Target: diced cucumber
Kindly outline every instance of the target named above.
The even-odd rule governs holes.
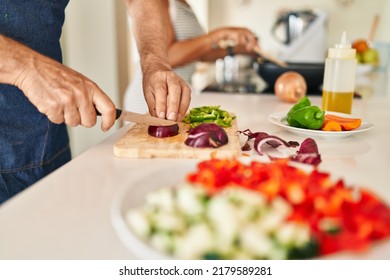
[[[278,230],[285,220],[285,219],[284,215],[276,211],[270,210],[272,209],[267,209],[260,218],[257,222],[258,225],[264,232],[269,233],[273,233],[273,232]]]
[[[322,231],[327,232],[331,234],[335,234],[339,233],[341,229],[340,222],[334,219],[330,218],[324,218],[319,221],[319,227]]]
[[[291,248],[288,254],[288,259],[308,259],[319,255],[319,246],[318,242],[312,239],[304,245],[303,246]]]
[[[204,203],[204,198],[206,195],[203,189],[188,186],[184,186],[177,189],[176,197],[176,201],[178,209],[186,215],[193,216],[202,214],[205,210],[203,203]]]
[[[271,205],[272,209],[282,216],[284,219],[292,213],[292,208],[289,203],[282,198],[280,197],[276,197],[272,200]]]
[[[167,212],[158,212],[152,217],[151,221],[156,229],[156,231],[163,231],[177,233],[182,232],[185,228],[185,224],[183,220],[180,216],[175,213]]]
[[[226,196],[217,195],[211,200],[210,200],[207,211],[207,216],[217,235],[217,243],[218,248],[228,248],[232,246],[235,239],[238,234],[241,228],[240,221],[237,214],[236,208],[229,200]]]
[[[126,215],[126,220],[131,229],[135,232],[136,235],[143,239],[147,238],[151,232],[151,226],[150,222],[146,213],[146,211],[138,210],[131,210],[133,211],[129,211]]]
[[[174,244],[174,238],[172,235],[165,232],[157,232],[151,236],[150,240],[150,244],[156,249],[163,252],[168,253],[172,253]]]
[[[184,259],[200,259],[204,256],[205,252],[213,251],[214,249],[215,240],[214,235],[211,230],[209,226],[204,223],[202,224],[198,224],[189,228],[187,232],[177,237],[175,245],[175,256]]]
[[[162,188],[154,192],[148,194],[146,198],[146,202],[149,207],[151,207],[155,208],[159,211],[172,212],[174,211],[174,195],[171,189],[167,188]]]
[[[240,239],[242,247],[245,251],[254,256],[261,258],[266,258],[270,253],[274,246],[273,241],[270,237],[263,232],[259,231],[258,227],[251,225],[241,230],[240,235]]]

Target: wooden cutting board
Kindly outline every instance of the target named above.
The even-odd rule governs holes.
[[[184,143],[188,136],[189,124],[179,123],[179,133],[177,136],[164,138],[158,138],[148,135],[147,130],[148,126],[144,124],[135,124],[118,140],[114,146],[114,155],[119,157],[130,158],[194,158],[199,159],[222,158],[230,158],[239,156],[241,153],[239,138],[237,131],[237,120],[235,119],[232,123],[232,127],[226,129],[230,141],[225,145],[218,148],[193,148],[186,145]]]

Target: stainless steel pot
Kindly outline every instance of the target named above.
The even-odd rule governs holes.
[[[249,56],[241,55],[228,55],[223,58],[216,60],[215,65],[216,82],[219,84],[231,84],[244,83],[249,71],[252,71],[252,64],[253,58]]]

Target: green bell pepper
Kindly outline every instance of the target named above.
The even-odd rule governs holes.
[[[307,96],[304,96],[291,108],[287,114],[287,118],[294,112],[302,108],[309,106],[311,106],[311,103]]]
[[[307,106],[293,112],[287,117],[287,121],[291,127],[292,126],[302,128],[317,130],[321,128],[324,122],[325,114],[325,112],[317,106]]]
[[[208,122],[213,122],[223,127],[230,127],[232,124],[232,120],[236,117],[230,115],[227,111],[220,109],[220,106],[204,106],[191,109],[189,114],[188,114],[183,118],[183,122],[190,124],[191,127],[195,127],[201,123]]]

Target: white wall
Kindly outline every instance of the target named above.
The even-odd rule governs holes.
[[[120,104],[120,85],[119,60],[118,56],[119,52],[117,36],[117,12],[119,3],[124,7],[120,0],[107,1],[95,0],[72,0],[69,4],[66,10],[66,16],[63,34],[62,44],[64,52],[64,64],[65,64],[78,71],[94,81],[108,94],[115,104]],[[71,140],[72,155],[76,156],[114,132],[118,127],[118,123],[110,132],[104,133],[100,130],[100,121],[95,127],[91,128],[78,127],[69,129]]]
[[[381,17],[376,39],[390,41],[390,32],[386,31],[386,26],[390,26],[389,20],[390,16],[390,0],[356,0],[348,7],[343,7],[338,0],[266,0],[209,0],[209,27],[212,29],[221,26],[233,25],[249,27],[258,35],[261,40],[262,47],[270,52],[279,45],[272,36],[270,31],[276,17],[277,11],[281,8],[293,9],[310,8],[315,8],[322,9],[328,12],[329,16],[329,20],[327,38],[327,45],[329,46],[339,41],[342,31],[346,30],[350,39],[361,38],[366,38],[368,36],[371,24],[375,14],[378,13]]]

